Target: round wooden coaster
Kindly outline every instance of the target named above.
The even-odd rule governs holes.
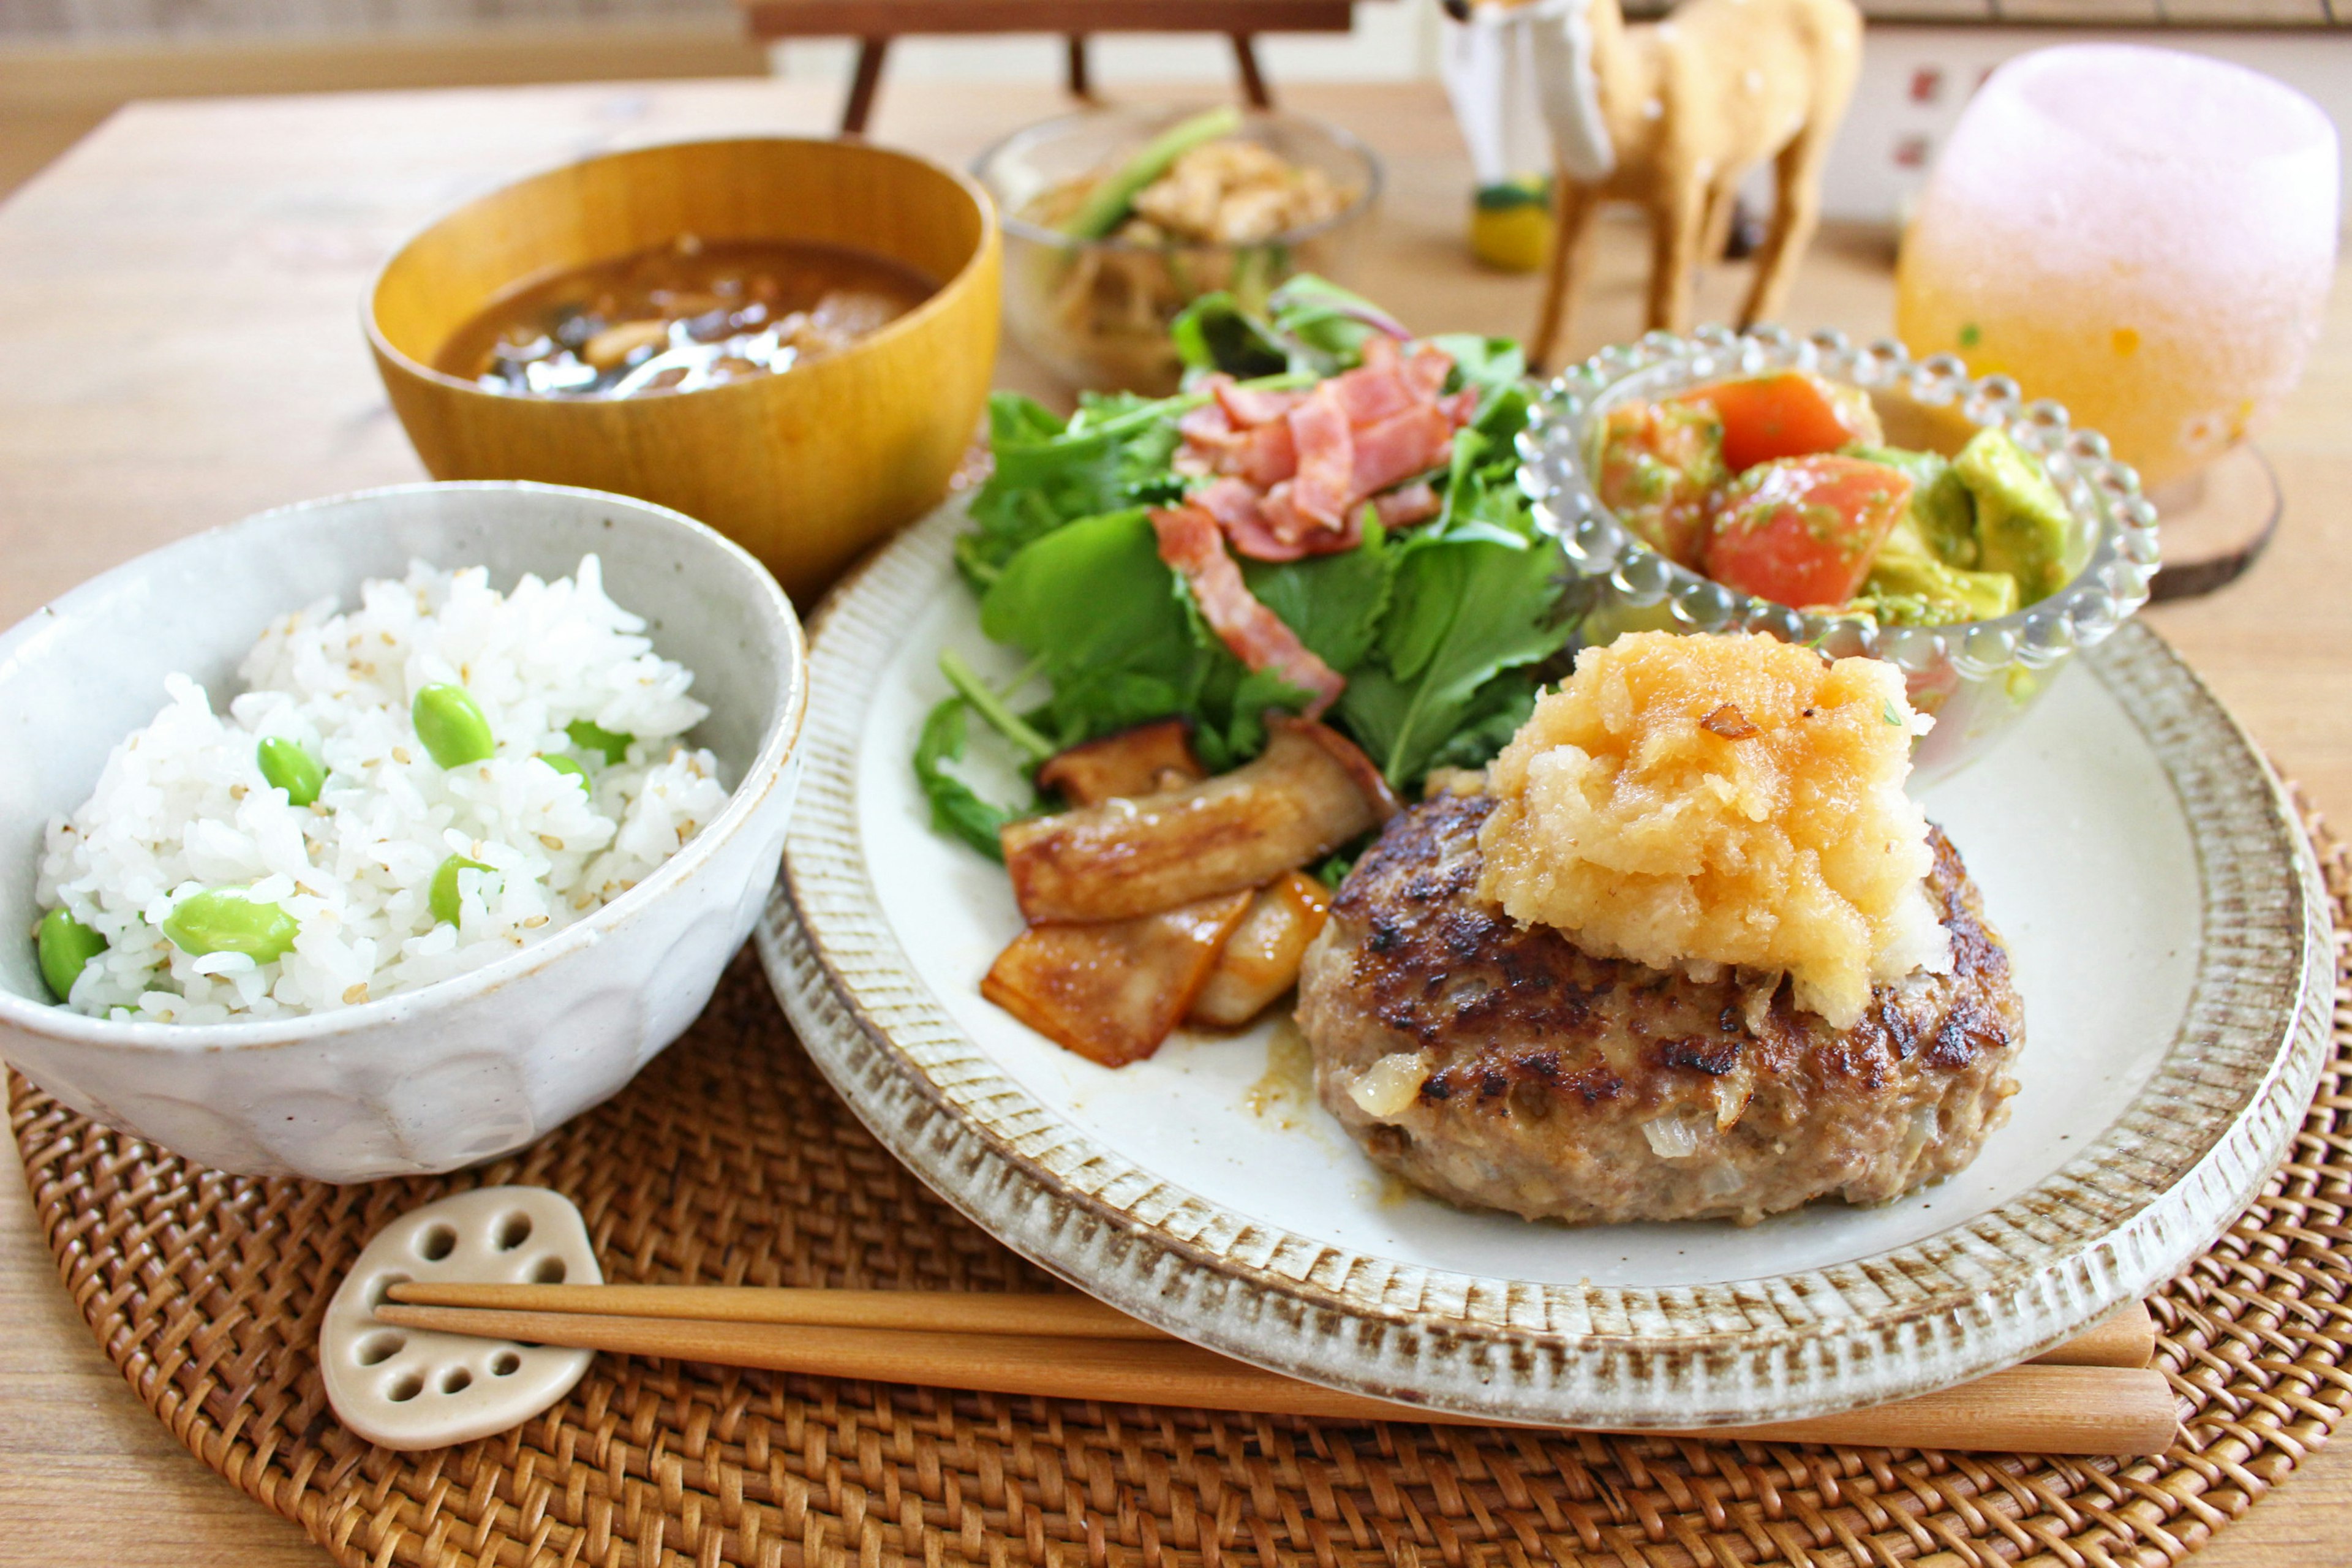
[[[39,1217],[69,1291],[129,1384],[201,1460],[306,1530],[341,1563],[515,1568],[949,1563],[1215,1568],[1229,1558],[1262,1564],[1793,1563],[2171,1563],[2281,1481],[2351,1405],[2352,989],[2339,971],[2336,1054],[2289,1160],[2231,1232],[2154,1299],[2161,1365],[2182,1402],[2182,1436],[2159,1459],[2119,1462],[1323,1421],[992,1397],[603,1356],[567,1399],[521,1428],[445,1450],[402,1455],[369,1447],[334,1423],[314,1357],[320,1313],[369,1235],[404,1211],[456,1190],[513,1182],[551,1185],[579,1205],[609,1280],[994,1289],[1049,1288],[1051,1280],[953,1214],[879,1149],[808,1065],[747,954],[695,1028],[619,1096],[516,1157],[452,1177],[349,1187],[220,1176],[76,1116],[11,1074],[11,1118]],[[2352,862],[2313,825],[2341,925],[2352,929]]]
[[[2151,493],[2148,499],[2158,507],[2164,563],[2151,585],[2151,597],[2158,603],[2202,595],[2234,581],[2258,560],[2276,532],[2284,505],[2281,489],[2266,458],[2253,443],[2242,443],[2200,472]]]

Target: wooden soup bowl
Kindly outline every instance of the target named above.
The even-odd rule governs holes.
[[[392,404],[425,467],[436,479],[534,479],[620,492],[670,507],[707,522],[750,549],[805,606],[862,551],[934,506],[976,432],[992,374],[998,337],[1001,236],[988,198],[964,176],[911,155],[855,142],[782,138],[747,138],[662,145],[601,156],[531,176],[466,205],[424,229],[388,261],[370,292],[366,331]],[[849,348],[789,369],[698,390],[615,400],[546,398],[493,393],[431,367],[444,343],[492,299],[555,272],[667,244],[688,232],[708,240],[792,239],[850,247],[908,264],[940,283],[937,292],[912,311]]]

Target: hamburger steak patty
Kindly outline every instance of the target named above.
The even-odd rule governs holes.
[[[1844,1032],[1794,1006],[1787,982],[1731,972],[1712,982],[1585,953],[1550,927],[1523,928],[1476,898],[1479,826],[1495,803],[1482,795],[1429,800],[1393,820],[1345,880],[1301,973],[1297,1021],[1312,1047],[1319,1099],[1381,1165],[1446,1200],[1580,1224],[1726,1216],[1744,1224],[1833,1193],[1854,1204],[1880,1203],[1968,1165],[2005,1112],[2024,1026],[2006,953],[1951,843],[1934,827],[1929,896],[1952,939],[1954,970],[1877,987],[1861,1021]]]

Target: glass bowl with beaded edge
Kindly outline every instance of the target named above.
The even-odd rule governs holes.
[[[2075,427],[2060,404],[2027,400],[2008,376],[1972,377],[1952,354],[1916,360],[1892,340],[1858,346],[1832,329],[1800,335],[1767,323],[1743,332],[1710,326],[1685,335],[1659,331],[1602,351],[1549,384],[1520,441],[1520,482],[1541,526],[1559,540],[1571,571],[1587,647],[1640,628],[1685,632],[1759,631],[1836,655],[1883,658],[1903,669],[1913,704],[1937,720],[1914,753],[1920,783],[1948,774],[1982,754],[2019,719],[2075,652],[2101,642],[2145,603],[2159,562],[2156,509],[2141,495],[2136,472],[2112,457],[2103,436]],[[1626,403],[1665,397],[1710,383],[1790,369],[1807,370],[1866,392],[1884,423],[1888,444],[1952,453],[1979,427],[2004,428],[2053,480],[2069,510],[2065,586],[2001,618],[1936,626],[1883,626],[1865,614],[1802,609],[1741,593],[1674,563],[1648,547],[1599,500],[1594,483],[1601,426],[1610,410]]]

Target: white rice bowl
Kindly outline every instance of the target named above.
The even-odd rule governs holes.
[[[41,909],[64,908],[109,943],[75,980],[68,1005],[93,1016],[199,1025],[331,1012],[460,974],[553,935],[635,885],[723,810],[730,795],[712,754],[682,741],[708,710],[688,695],[693,672],[654,653],[642,620],[606,598],[593,553],[570,579],[522,578],[509,595],[491,591],[483,568],[443,572],[418,562],[403,581],[368,581],[352,613],[324,601],[274,623],[238,667],[246,689],[219,715],[200,685],[182,675],[167,679],[168,706],[111,752],[92,795],[68,817],[50,820],[36,893]],[[290,952],[268,963],[232,951],[191,955],[163,935],[163,922],[185,898],[221,886],[279,906],[299,924]],[[415,692],[432,684],[462,685],[489,721],[494,756],[444,771],[419,741],[410,715]],[[317,803],[297,807],[262,775],[256,749],[271,736],[298,741],[328,769]],[[457,871],[458,921],[436,920],[428,895],[436,872],[454,855],[488,868]],[[583,720],[632,740],[617,762],[572,742],[566,726]],[[582,763],[588,782],[548,764],[549,756]]]

